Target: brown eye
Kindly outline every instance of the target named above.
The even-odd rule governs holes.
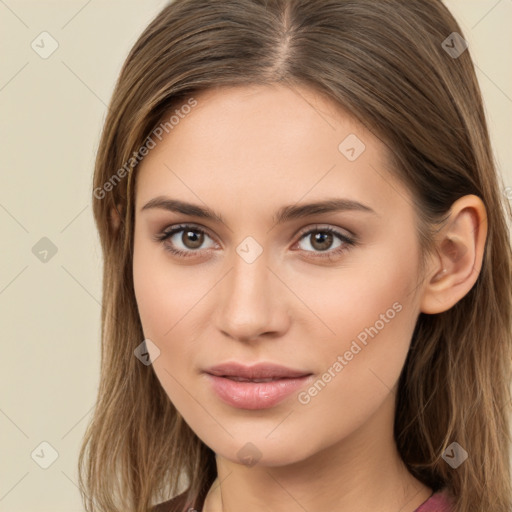
[[[179,225],[170,228],[155,236],[155,240],[163,244],[164,248],[168,251],[177,256],[183,257],[196,256],[214,247],[215,244],[209,235],[201,229],[191,225]],[[210,245],[205,245],[206,239],[210,239]]]
[[[317,233],[309,235],[311,240],[311,246],[316,249],[320,251],[326,250],[330,248],[333,242],[334,237],[331,233],[323,232],[317,232]]]
[[[204,241],[204,233],[199,231],[193,230],[184,230],[181,239],[182,243],[189,249],[195,249],[200,248]]]
[[[333,228],[329,227],[317,227],[302,234],[300,241],[298,242],[299,248],[308,253],[315,258],[339,256],[352,246],[356,245],[356,240]]]

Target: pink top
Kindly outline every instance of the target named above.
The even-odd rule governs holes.
[[[432,494],[430,498],[417,508],[414,512],[451,512],[452,508],[450,500],[445,490],[441,490]]]

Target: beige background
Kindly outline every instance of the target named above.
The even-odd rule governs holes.
[[[125,57],[143,28],[167,2],[162,0],[73,0],[33,1],[0,0],[1,73],[0,78],[0,123],[2,147],[0,201],[0,223],[3,245],[0,273],[0,305],[2,341],[0,419],[0,511],[81,511],[76,466],[79,445],[94,402],[98,382],[101,284],[101,253],[91,214],[90,195],[94,156],[111,91]],[[512,0],[454,0],[446,2],[461,24],[476,63],[497,158],[506,186],[512,187],[512,150],[510,142],[512,111],[512,69],[509,52],[512,47]],[[43,30],[49,32],[60,46],[48,59],[42,59],[30,46]],[[50,239],[58,251],[42,263],[31,250],[42,237]],[[37,465],[51,462],[51,449],[39,443],[48,442],[59,456],[46,470]]]

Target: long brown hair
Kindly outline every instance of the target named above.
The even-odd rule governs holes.
[[[399,383],[394,430],[398,451],[412,475],[435,490],[446,487],[454,497],[455,512],[509,512],[512,508],[510,453],[510,384],[512,380],[512,270],[508,220],[512,214],[495,167],[481,96],[469,50],[463,48],[462,31],[441,0],[177,0],[166,6],[143,32],[126,59],[114,91],[98,149],[93,184],[93,208],[104,256],[101,377],[96,408],[82,445],[79,464],[81,492],[88,512],[141,512],[183,490],[189,505],[201,500],[216,476],[215,453],[193,433],[170,401],[151,367],[140,364],[133,352],[144,338],[134,293],[132,270],[135,177],[137,167],[156,127],[179,105],[191,104],[198,91],[226,85],[275,84],[311,86],[346,109],[377,135],[392,151],[395,174],[411,189],[421,227],[419,237],[425,250],[430,247],[434,228],[446,215],[452,203],[466,193],[481,197],[487,209],[488,234],[481,272],[474,286],[455,306],[441,314],[419,316]],[[468,459],[455,470],[441,456],[454,441],[468,452]]]

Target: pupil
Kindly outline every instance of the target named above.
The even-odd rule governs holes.
[[[205,236],[201,233],[199,234],[193,231],[188,231],[183,233],[182,240],[185,246],[189,248],[197,248],[201,246],[203,241],[203,236]]]
[[[320,233],[320,232],[314,235],[314,243],[312,244],[315,248],[320,250],[324,250],[328,249],[332,242],[332,234],[330,233]],[[318,243],[316,242],[320,242],[320,247],[316,247],[314,246]]]

